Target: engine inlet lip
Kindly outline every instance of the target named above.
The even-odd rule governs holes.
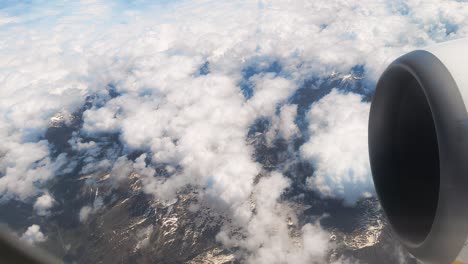
[[[378,197],[380,198],[379,189],[386,186],[377,186],[378,178],[380,174],[375,164],[379,146],[378,138],[376,134],[376,128],[380,122],[384,122],[379,115],[383,98],[386,93],[383,89],[388,89],[389,78],[394,75],[396,71],[403,71],[412,75],[424,92],[430,108],[436,131],[439,155],[439,190],[437,207],[431,229],[423,241],[412,241],[399,234],[395,227],[391,227],[398,238],[408,251],[419,259],[429,263],[449,263],[456,257],[466,240],[468,232],[468,114],[456,82],[444,64],[432,53],[422,50],[417,50],[403,56],[394,61],[384,72],[377,85],[372,103],[369,120],[369,152],[372,172]],[[381,204],[386,215],[385,204]]]

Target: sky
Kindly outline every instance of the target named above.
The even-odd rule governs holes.
[[[188,186],[201,190],[199,195],[232,219],[231,226],[224,226],[216,238],[226,248],[240,247],[243,251],[242,260],[251,263],[300,263],[321,262],[332,245],[318,222],[302,225],[298,248],[284,221],[296,213],[281,196],[294,180],[285,174],[285,167],[266,171],[254,156],[254,148],[249,142],[249,132],[258,120],[267,120],[268,129],[262,133],[268,145],[283,140],[291,151],[290,160],[310,163],[313,168],[303,185],[324,197],[340,198],[351,207],[360,198],[374,195],[367,153],[367,122],[371,95],[380,74],[391,61],[409,51],[448,40],[465,37],[468,33],[468,5],[462,1],[397,1],[370,0],[270,1],[9,1],[2,0],[0,6],[0,201],[19,200],[33,204],[34,213],[45,218],[57,203],[46,183],[75,169],[79,161],[85,163],[79,174],[94,177],[107,170],[117,185],[135,171],[144,178],[144,192],[158,200],[169,201]],[[67,142],[75,155],[71,155],[46,138],[46,132],[55,123],[70,127],[78,113],[82,123]],[[294,100],[305,86],[316,89],[331,79],[338,80],[327,94],[305,106]],[[34,224],[22,235],[28,242],[43,241],[48,237]],[[82,207],[76,217],[84,220],[101,206]],[[239,227],[246,236],[233,238],[228,231]],[[251,208],[251,201],[258,205],[255,214]],[[110,141],[111,136],[117,137],[117,143]]]

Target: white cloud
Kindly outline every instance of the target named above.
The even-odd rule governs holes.
[[[42,242],[46,241],[47,237],[41,232],[40,227],[39,225],[34,224],[30,226],[21,237],[21,239],[31,244]]]
[[[297,221],[295,212],[285,203],[280,202],[280,196],[289,185],[289,180],[277,172],[273,172],[269,177],[263,177],[255,187],[252,199],[255,206],[255,213],[245,225],[242,235],[238,236],[230,236],[229,229],[224,229],[218,234],[217,239],[224,244],[233,247],[240,247],[248,252],[245,261],[249,263],[325,263],[327,255],[332,246],[329,242],[329,234],[323,230],[318,224],[307,224],[300,228],[297,227]]]
[[[91,131],[95,133],[100,131],[111,132],[117,132],[119,120],[117,118],[115,113],[119,110],[112,107],[105,107],[103,108],[93,109],[85,112],[83,117],[86,121],[83,128],[84,131]]]
[[[271,144],[276,137],[278,136],[288,141],[299,134],[299,129],[296,125],[295,120],[297,116],[297,105],[284,105],[280,110],[279,116],[275,116],[272,118],[270,127],[266,135],[267,144]]]
[[[81,208],[78,214],[78,218],[80,222],[86,222],[91,215],[97,212],[104,207],[104,201],[102,197],[97,195],[100,193],[97,190],[95,193],[95,197],[93,203],[90,205],[86,205]]]
[[[277,105],[291,96],[295,89],[297,88],[294,83],[286,79],[281,77],[277,77],[273,74],[269,74],[261,75],[257,75],[252,77],[254,84],[254,95],[249,101],[249,105],[254,108],[255,112],[261,116],[270,116],[274,115]]]
[[[0,15],[0,26],[2,26],[12,23],[17,23],[21,21],[16,17],[12,17],[4,15],[1,12]]]
[[[133,170],[133,166],[132,168],[133,163],[124,156],[120,157],[119,157],[113,165],[111,172],[111,176],[117,180],[118,181],[123,181],[128,178],[130,174]]]
[[[46,193],[41,196],[37,198],[36,202],[35,202],[33,207],[37,214],[41,216],[45,216],[50,214],[50,208],[52,208],[55,203],[55,201],[53,197],[48,193]]]
[[[79,214],[79,218],[80,222],[86,222],[86,221],[93,211],[93,207],[89,206],[83,206],[80,210]]]
[[[150,226],[141,229],[137,231],[137,234],[136,234],[138,241],[135,247],[136,250],[142,249],[148,247],[148,246],[150,243],[150,239],[154,229],[153,225],[148,225]]]
[[[39,193],[41,185],[54,176],[54,173],[65,165],[66,160],[66,156],[62,155],[53,160],[49,156],[49,147],[47,141],[42,140],[34,143],[32,142],[18,143],[8,137],[4,139],[3,143],[0,147],[0,175],[3,175],[0,179],[0,196],[7,199],[14,197],[21,199],[26,199]]]
[[[84,104],[86,95],[96,93],[105,97],[105,87],[111,82],[123,95],[84,112],[84,133],[121,132],[121,140],[129,147],[152,151],[154,161],[172,163],[189,162],[183,145],[189,134],[231,129],[232,124],[239,144],[245,129],[256,116],[273,116],[277,103],[284,102],[303,80],[315,76],[322,76],[334,71],[345,72],[357,64],[364,65],[367,79],[373,81],[391,59],[404,52],[437,41],[466,36],[468,32],[467,6],[462,3],[432,1],[417,8],[419,1],[397,2],[363,1],[351,4],[345,1],[330,1],[313,4],[301,1],[290,3],[274,0],[257,3],[245,1],[234,4],[228,1],[204,3],[177,2],[170,8],[164,9],[157,5],[132,10],[119,16],[115,15],[122,7],[98,1],[77,3],[63,12],[53,5],[37,9],[34,18],[29,14],[16,15],[5,10],[1,17],[20,25],[13,27],[3,23],[1,34],[0,91],[0,133],[2,142],[12,142],[4,146],[2,152],[10,156],[19,149],[34,146],[38,159],[48,156],[39,140],[47,128],[49,120],[58,112],[73,113]],[[0,164],[1,174],[5,175],[0,192],[23,198],[36,194],[30,182],[37,181],[26,176],[37,160],[29,159],[23,163]],[[284,74],[261,73],[250,77],[255,95],[245,104],[237,85],[243,68],[259,60],[262,68],[268,68],[263,61],[278,61]],[[47,19],[33,25],[37,31],[21,26],[21,22],[40,18],[42,13]],[[211,74],[197,78],[197,68],[208,60]],[[56,173],[44,165],[38,180],[45,181]],[[25,186],[15,187],[8,179],[18,177],[13,172],[23,175]],[[181,186],[180,178],[165,186]],[[224,133],[213,141],[231,139]],[[288,131],[278,131],[288,138]]]
[[[310,139],[301,148],[301,154],[304,159],[312,160],[315,169],[314,174],[308,180],[309,185],[325,196],[342,197],[349,203],[353,203],[367,192],[372,192],[373,188],[368,157],[367,128],[370,103],[362,102],[362,96],[351,93],[342,93],[335,89],[319,101],[313,104],[308,114]]]

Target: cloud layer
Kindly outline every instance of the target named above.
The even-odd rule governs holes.
[[[211,202],[232,220],[217,237],[227,247],[239,247],[244,252],[243,259],[252,263],[280,263],[290,261],[297,263],[324,262],[330,244],[325,231],[317,223],[295,224],[295,213],[281,197],[292,181],[278,171],[266,171],[255,159],[253,147],[246,141],[250,128],[259,119],[268,119],[270,126],[265,136],[269,145],[279,137],[289,143],[300,137],[307,139],[297,156],[315,165],[306,184],[324,196],[343,198],[350,204],[372,191],[367,159],[366,128],[369,105],[352,90],[345,93],[334,90],[312,106],[306,117],[308,128],[303,136],[296,121],[302,110],[290,101],[295,92],[312,80],[322,80],[333,76],[346,82],[355,67],[363,69],[362,91],[370,93],[379,74],[392,59],[410,50],[445,40],[468,36],[468,5],[459,1],[293,1],[180,1],[156,4],[141,2],[142,6],[104,1],[69,2],[66,8],[61,3],[4,5],[0,7],[0,162],[0,196],[2,201],[16,199],[31,203],[39,216],[46,216],[54,204],[47,182],[70,172],[81,162],[80,175],[92,177],[105,171],[117,182],[125,180],[132,171],[141,174],[144,180],[144,191],[156,199],[171,200],[184,188],[199,188],[200,198]],[[70,128],[70,140],[63,142],[46,136],[58,124]],[[31,226],[24,239],[38,241],[45,239],[38,226]],[[94,209],[85,205],[78,216],[84,222]],[[240,228],[244,236],[240,238],[230,236],[229,228]],[[296,235],[291,235],[289,220],[299,229]]]
[[[315,170],[312,176],[308,178],[309,186],[316,189],[325,196],[344,197],[349,204],[354,204],[361,196],[370,195],[373,190],[373,186],[368,158],[367,133],[367,123],[370,103],[362,102],[362,97],[356,94],[350,93],[344,94],[335,89],[319,101],[313,104],[308,114],[310,139],[301,148],[301,155],[314,164]]]
[[[24,234],[21,237],[21,239],[31,244],[33,244],[39,242],[43,242],[47,239],[45,235],[41,232],[40,227],[41,226],[35,225],[30,225],[32,226],[28,227]]]

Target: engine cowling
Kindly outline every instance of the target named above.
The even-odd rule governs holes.
[[[427,263],[450,263],[456,259],[468,262],[468,247],[464,247],[467,242],[468,230],[468,115],[467,111],[468,99],[468,39],[461,39],[440,44],[428,49],[413,51],[395,60],[384,72],[378,82],[372,102],[369,121],[369,151],[371,167],[376,191],[383,209],[394,232],[406,249],[417,258]]]

